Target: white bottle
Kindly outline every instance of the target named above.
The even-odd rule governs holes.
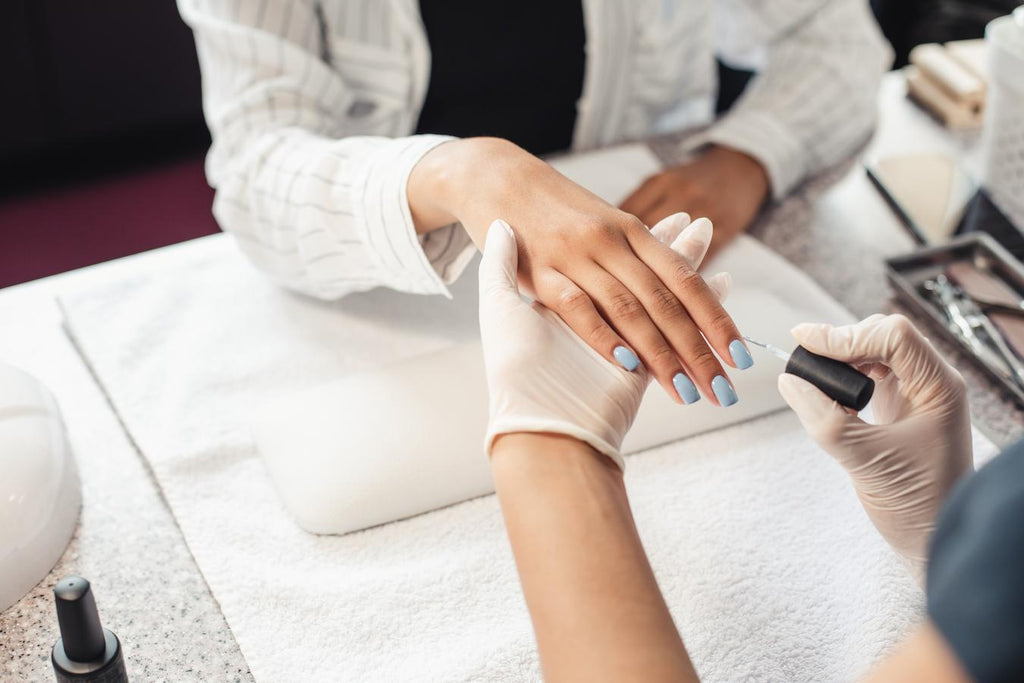
[[[994,19],[986,28],[990,77],[984,137],[984,184],[994,202],[1019,230],[1024,231],[1024,5],[1011,15]]]

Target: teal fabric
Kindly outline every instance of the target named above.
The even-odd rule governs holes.
[[[976,473],[960,482],[951,494],[940,516],[931,545],[927,582],[928,614],[972,677],[981,682],[1024,681],[1024,445],[1023,441],[1010,448]]]

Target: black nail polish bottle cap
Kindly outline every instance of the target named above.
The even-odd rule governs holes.
[[[57,615],[61,636],[54,645],[51,658],[58,683],[84,682],[99,683],[128,683],[119,640],[113,632],[102,627],[90,583],[85,579],[74,575],[60,580],[54,589]]]

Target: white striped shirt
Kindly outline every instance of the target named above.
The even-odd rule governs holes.
[[[411,167],[428,151],[449,137],[413,134],[429,81],[430,50],[415,0],[177,0],[181,14],[194,31],[203,77],[204,111],[215,141],[207,158],[207,176],[216,193],[213,212],[222,228],[232,233],[256,265],[285,286],[325,299],[380,286],[419,294],[444,293],[472,257],[473,246],[458,224],[419,237],[415,232],[405,191]],[[583,0],[587,42],[584,83],[573,139],[574,150],[639,139],[712,121],[716,53],[732,64],[760,70],[732,111],[692,144],[718,142],[751,154],[766,167],[776,198],[784,195],[802,179],[842,159],[869,133],[874,117],[875,89],[890,54],[862,0]]]

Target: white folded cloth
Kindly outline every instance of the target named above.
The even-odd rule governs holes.
[[[346,536],[314,536],[299,529],[282,506],[250,436],[248,423],[255,408],[274,398],[344,375],[471,340],[475,333],[475,278],[465,277],[453,287],[454,300],[418,297],[379,290],[327,305],[281,291],[252,269],[227,238],[218,235],[109,267],[105,283],[63,296],[67,326],[150,466],[257,681],[519,681],[540,679],[530,626],[495,498],[488,496]],[[805,436],[794,416],[784,411],[629,457],[627,482],[643,540],[677,624],[705,680],[851,680],[883,652],[922,614],[922,594],[868,522],[842,470]],[[790,293],[803,303],[825,296],[816,287]],[[775,268],[758,261],[747,267],[769,282]],[[596,159],[593,168],[603,174],[614,172]],[[991,454],[991,444],[978,442],[979,455]]]

